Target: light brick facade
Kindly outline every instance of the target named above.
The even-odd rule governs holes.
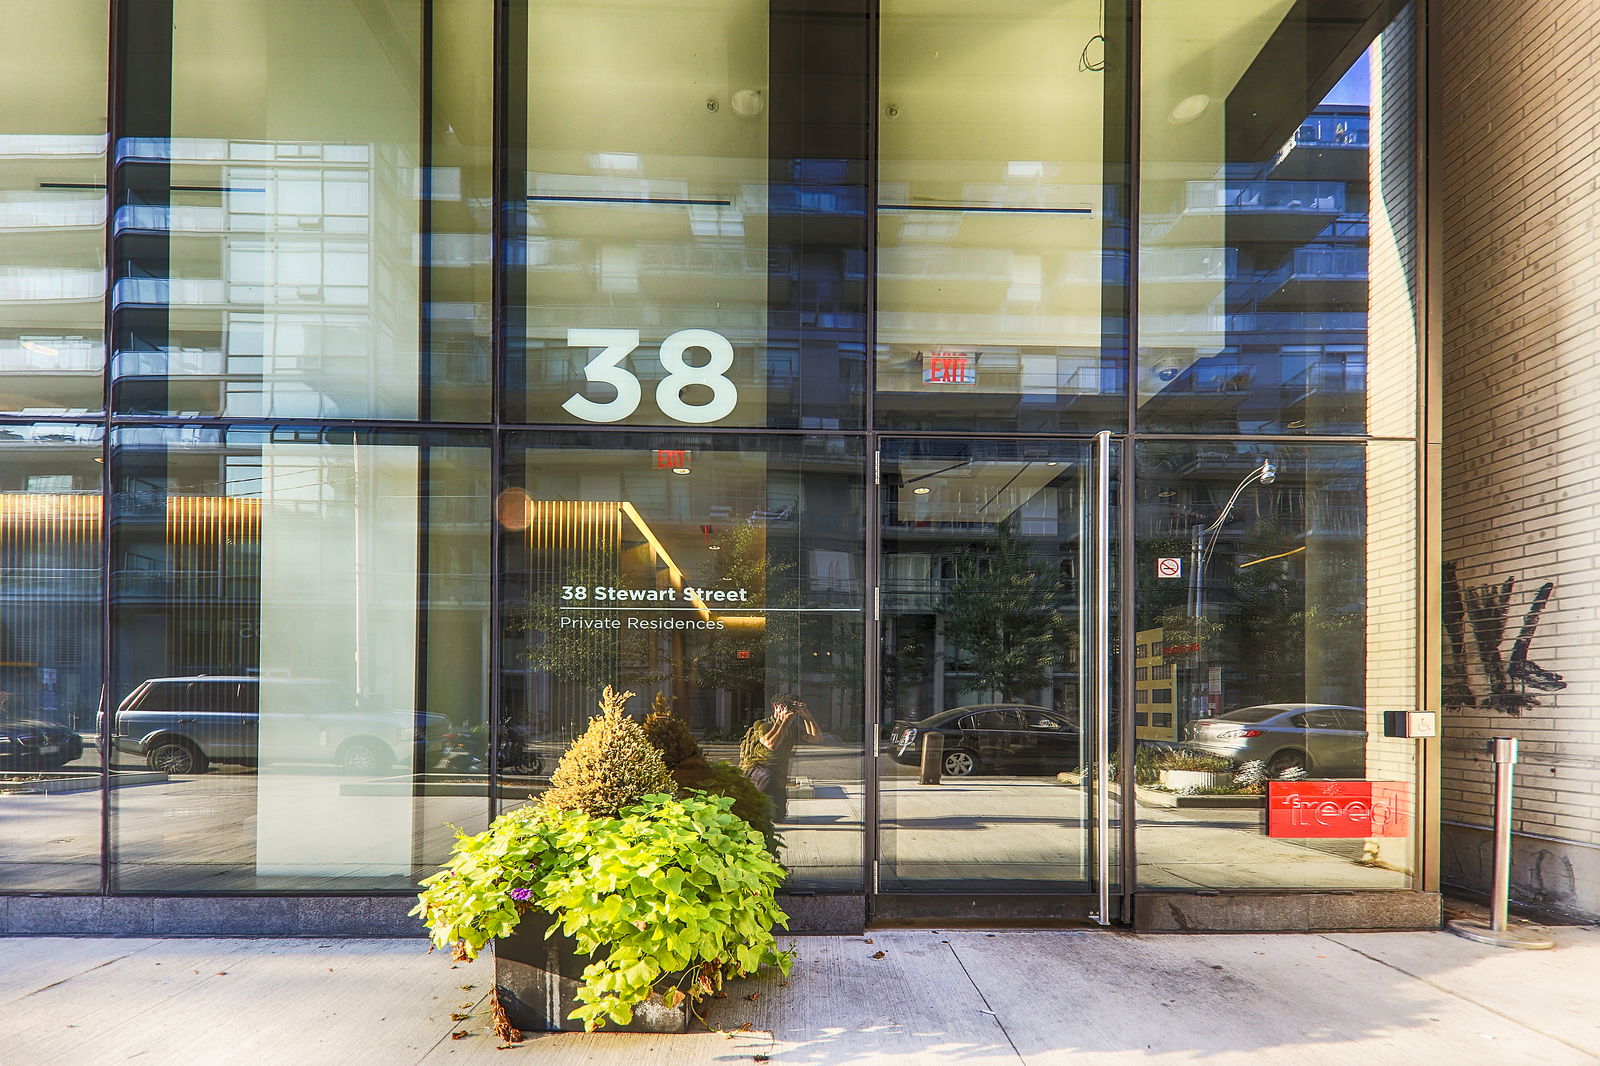
[[[1438,169],[1443,225],[1445,676],[1443,795],[1443,881],[1479,889],[1488,884],[1493,774],[1484,741],[1495,734],[1521,737],[1522,759],[1517,772],[1513,899],[1589,918],[1600,915],[1600,631],[1600,245],[1600,7],[1591,0],[1437,0],[1436,75],[1440,150],[1431,162]]]

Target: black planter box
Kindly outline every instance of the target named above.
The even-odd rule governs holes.
[[[513,1026],[526,1031],[583,1031],[582,1022],[567,1017],[580,1004],[576,994],[585,968],[593,957],[578,955],[572,939],[558,932],[547,939],[544,932],[554,920],[541,911],[528,910],[511,936],[494,941],[495,979],[499,1001]],[[686,1001],[670,1009],[654,997],[635,1008],[632,1022],[623,1026],[607,1020],[603,1028],[608,1031],[651,1033],[686,1033],[690,1014]]]

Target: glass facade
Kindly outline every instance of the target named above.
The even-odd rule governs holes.
[[[404,893],[447,853],[453,832],[535,798],[608,684],[685,721],[710,763],[731,763],[779,696],[806,706],[805,738],[774,765],[742,768],[770,797],[791,891],[900,900],[1047,898],[1108,921],[1140,891],[1424,888],[1419,742],[1385,735],[1385,713],[1431,707],[1420,671],[1421,381],[1416,11],[1390,3],[1004,3],[694,0],[668,8],[561,0],[123,0],[112,7],[68,0],[32,11],[17,62],[0,72],[0,892],[145,894]]]

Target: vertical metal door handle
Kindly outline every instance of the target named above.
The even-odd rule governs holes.
[[[1110,627],[1111,623],[1110,502],[1111,436],[1107,430],[1095,434],[1094,486],[1092,496],[1093,618],[1089,664],[1092,680],[1094,827],[1093,841],[1097,900],[1096,920],[1101,926],[1110,924],[1110,818],[1109,799],[1110,735]]]

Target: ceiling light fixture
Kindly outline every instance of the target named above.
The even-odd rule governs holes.
[[[930,488],[924,486],[920,486],[913,489],[913,493],[919,495],[925,495],[931,492]]]
[[[1190,123],[1200,117],[1210,105],[1212,97],[1203,93],[1197,93],[1180,100],[1171,110],[1169,117],[1170,124],[1179,125]]]
[[[671,469],[672,474],[685,475],[692,473],[689,467],[675,467]]]

